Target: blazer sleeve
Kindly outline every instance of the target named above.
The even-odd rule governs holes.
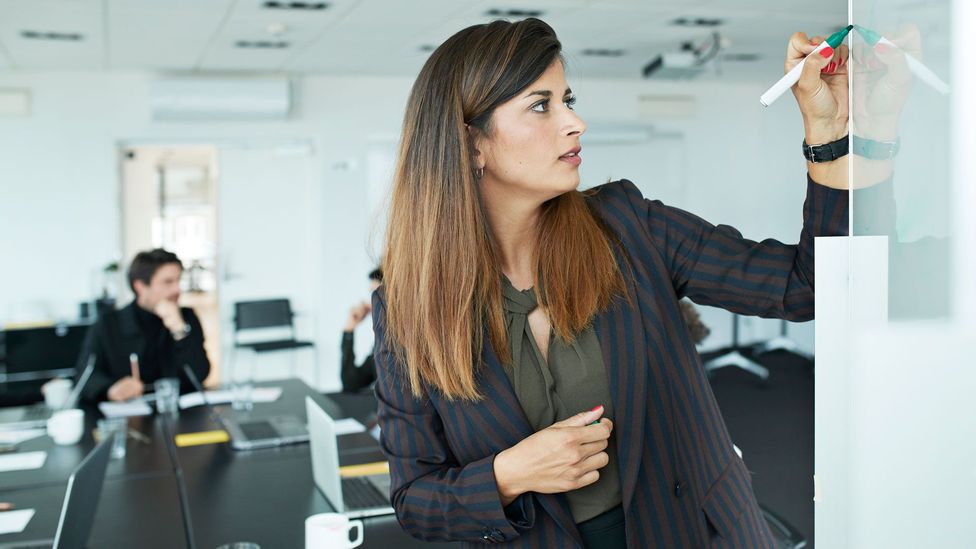
[[[355,363],[354,342],[354,332],[343,332],[341,343],[341,370],[340,375],[343,388],[343,392],[356,392],[368,387],[374,382],[376,378],[372,355],[368,356],[358,368]]]
[[[210,372],[210,363],[204,345],[204,336],[202,326],[194,311],[189,308],[182,308],[181,312],[185,322],[191,327],[188,335],[179,341],[174,342],[174,356],[176,372],[181,381],[181,392],[189,392],[196,391],[196,386],[189,379],[183,369],[183,365],[188,365],[201,384],[208,376]]]
[[[848,223],[848,191],[830,188],[816,183],[808,175],[806,199],[803,208],[803,223],[798,245],[789,245],[770,238],[759,242],[744,238],[739,231],[728,225],[714,225],[690,213],[643,197],[633,183],[624,181],[628,199],[640,219],[644,222],[654,248],[662,255],[678,298],[688,297],[698,304],[720,307],[739,314],[803,321],[814,319],[814,236],[846,236]],[[637,250],[638,256],[646,257],[650,250]]]
[[[494,453],[466,464],[458,463],[449,446],[442,419],[426,394],[418,399],[412,395],[409,384],[387,341],[383,298],[378,291],[373,294],[373,317],[375,340],[373,357],[377,375],[375,391],[378,402],[378,420],[381,427],[380,444],[390,464],[391,482],[391,501],[402,529],[414,537],[429,541],[503,542],[518,538],[520,532],[533,527],[535,514],[530,494],[524,494],[508,506],[502,507],[493,470]]]

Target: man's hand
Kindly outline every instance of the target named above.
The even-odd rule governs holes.
[[[352,332],[358,324],[364,320],[367,315],[371,312],[371,304],[365,301],[363,301],[351,307],[344,331],[348,332]]]
[[[126,376],[113,384],[109,389],[107,393],[109,400],[117,402],[126,401],[141,396],[144,391],[144,386],[142,382],[130,376]]]
[[[174,302],[167,300],[163,300],[158,303],[153,310],[153,313],[157,315],[176,340],[182,339],[185,335],[186,323],[183,318],[179,306]]]

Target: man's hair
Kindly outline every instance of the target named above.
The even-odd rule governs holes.
[[[376,268],[369,273],[368,277],[370,280],[374,280],[378,282],[382,283],[383,279],[383,273],[382,268]]]
[[[177,264],[182,271],[183,265],[177,255],[162,248],[158,248],[152,250],[139,252],[133,259],[128,270],[128,281],[133,292],[135,292],[134,283],[138,279],[148,286],[159,268],[167,264]]]

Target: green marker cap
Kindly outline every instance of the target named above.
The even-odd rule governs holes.
[[[834,33],[827,38],[826,41],[832,48],[836,49],[843,41],[849,33],[854,27],[854,25],[848,25],[848,26]]]

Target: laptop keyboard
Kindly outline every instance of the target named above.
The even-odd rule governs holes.
[[[21,421],[34,421],[47,419],[51,414],[50,410],[45,407],[37,406],[33,406],[25,409]]]
[[[383,507],[390,507],[389,497],[381,493],[370,481],[363,477],[350,477],[341,479],[341,486],[343,499],[347,508],[354,509],[365,509]]]
[[[257,422],[240,423],[239,427],[246,437],[251,441],[260,440],[275,439],[280,437],[278,432],[269,422],[263,421],[255,421]]]

